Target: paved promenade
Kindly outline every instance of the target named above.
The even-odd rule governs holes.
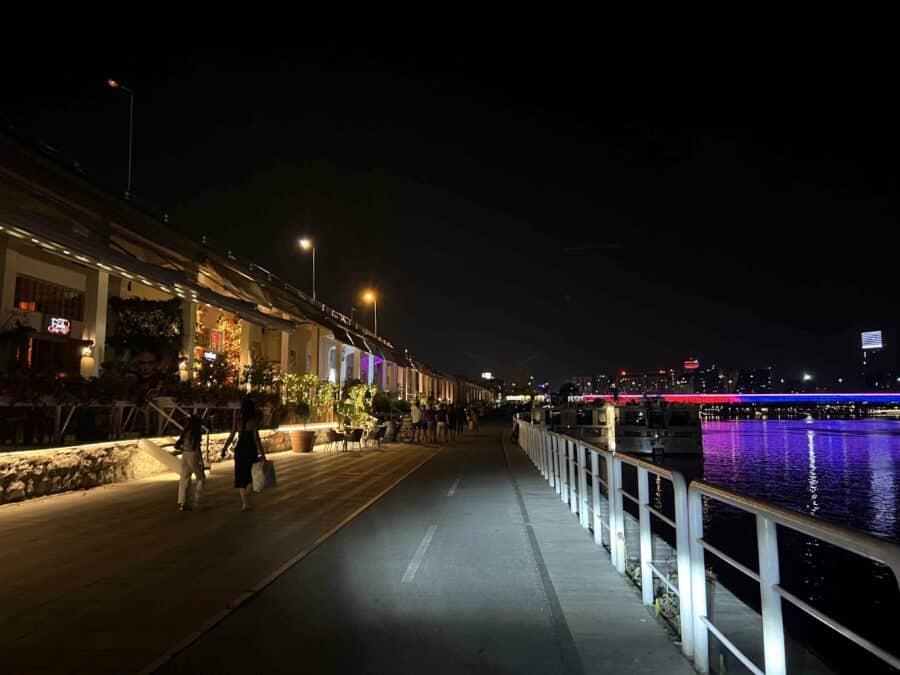
[[[660,625],[642,608],[637,591],[618,574],[517,447],[503,441],[510,431],[506,424],[486,427],[481,433],[449,446],[239,610],[224,620],[161,670],[165,673],[229,672],[402,673],[664,673],[678,675],[694,672]]]
[[[241,513],[231,463],[215,464],[208,480],[212,506],[207,511],[176,512],[177,482],[172,474],[0,507],[0,657],[4,673],[135,673],[141,671],[267,577],[436,452],[437,446],[385,445],[385,452],[366,450],[362,456],[282,453],[269,456],[276,461],[279,488],[256,496],[255,511]]]
[[[240,514],[228,467],[215,467],[211,481],[215,506],[206,512],[175,513],[172,476],[0,508],[0,645],[8,672],[298,673],[462,673],[691,673],[691,669],[662,627],[641,607],[636,590],[620,577],[517,447],[504,440],[510,429],[503,423],[444,447],[392,445],[383,453],[367,451],[362,457],[275,455],[281,484],[273,493],[259,495],[255,512]],[[396,486],[340,529],[334,529],[396,482]]]

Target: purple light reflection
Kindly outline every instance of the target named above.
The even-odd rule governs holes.
[[[900,493],[900,421],[871,419],[867,420],[808,420],[725,421],[707,422],[703,424],[704,476],[708,482],[766,499],[784,506],[898,541],[900,537],[897,498]]]

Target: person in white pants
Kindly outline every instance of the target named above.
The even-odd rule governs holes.
[[[197,482],[193,497],[194,504],[200,503],[205,485],[205,478],[203,462],[201,451],[203,426],[199,417],[192,414],[175,446],[178,449],[182,450],[180,476],[178,492],[178,507],[180,512],[188,508],[187,495],[190,487],[192,475],[196,476]]]

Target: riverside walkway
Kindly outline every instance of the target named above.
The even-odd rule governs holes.
[[[213,505],[209,510],[177,513],[172,474],[0,508],[0,643],[7,672],[350,672],[693,673],[661,625],[641,606],[638,592],[616,572],[519,448],[508,442],[509,426],[503,423],[442,446],[393,444],[358,456],[273,454],[279,474],[278,489],[258,496],[255,511],[240,514],[228,464],[214,467],[210,482]]]

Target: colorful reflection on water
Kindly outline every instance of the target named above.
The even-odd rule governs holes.
[[[900,542],[900,520],[897,501],[900,490],[900,421],[871,419],[866,420],[811,420],[717,421],[703,423],[703,476],[708,482],[774,502],[784,506]]]

